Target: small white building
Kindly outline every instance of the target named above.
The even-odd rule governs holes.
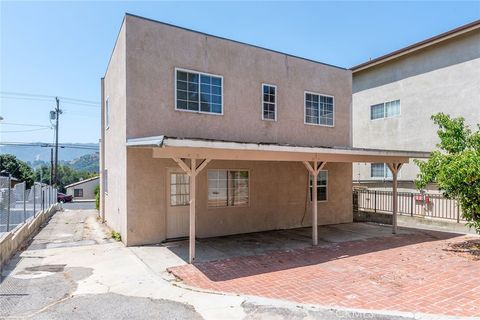
[[[91,178],[87,179],[65,186],[67,195],[72,195],[75,200],[80,200],[85,199],[83,200],[91,199],[91,200],[95,199],[94,189],[99,185],[99,176]]]

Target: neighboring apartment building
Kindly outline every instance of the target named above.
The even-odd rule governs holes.
[[[462,116],[474,131],[480,121],[480,20],[474,22],[354,67],[353,68],[353,146],[378,149],[391,149],[427,151],[433,150],[438,142],[437,128],[429,117],[441,111],[454,117]],[[353,166],[353,177],[354,183],[380,187],[383,180],[391,180],[391,174],[383,163],[372,164],[358,163]],[[414,187],[413,182],[418,172],[418,167],[412,163],[403,167],[399,179],[400,184],[408,189]]]
[[[125,245],[134,245],[154,243],[189,236],[190,242],[190,262],[194,256],[195,237],[206,237],[325,224],[352,222],[352,161],[390,162],[396,169],[412,155],[406,152],[355,150],[351,149],[351,70],[344,69],[127,14],[120,30],[102,85],[101,192],[101,214],[109,226],[120,232]],[[317,228],[312,228],[312,238],[315,245]]]
[[[72,184],[65,186],[67,196],[68,195],[72,195],[75,200],[91,200],[95,199],[95,189],[99,184],[99,180],[100,180],[99,176],[98,176],[82,180]]]

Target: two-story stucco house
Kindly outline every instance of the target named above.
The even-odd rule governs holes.
[[[126,245],[157,243],[170,239],[189,237],[190,261],[195,257],[195,237],[206,237],[325,224],[352,222],[352,161],[388,162],[396,172],[413,155],[407,152],[379,151],[352,149],[351,120],[352,78],[349,70],[127,14],[121,27],[102,85],[101,182],[101,213],[107,224],[120,233]],[[312,242],[317,244],[317,228],[312,228]]]
[[[438,142],[437,129],[429,117],[441,111],[454,117],[462,116],[474,131],[480,120],[480,20],[471,23],[359,65],[352,68],[353,76],[353,147],[384,149],[413,150],[432,151]],[[354,181],[373,186],[382,186],[381,180],[391,180],[391,175],[386,165],[382,163],[356,163],[354,167]],[[418,172],[418,167],[413,162],[403,168],[399,180],[402,186],[409,188],[414,187],[413,182]]]

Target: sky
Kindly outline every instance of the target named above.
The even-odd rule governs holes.
[[[473,21],[480,18],[480,1],[464,2],[280,2],[117,2],[112,1],[76,2],[34,2],[0,1],[0,117],[0,142],[53,142],[53,131],[49,127],[49,112],[56,105],[53,97],[59,96],[62,111],[59,134],[59,141],[81,143],[98,142],[100,126],[100,79],[104,74],[125,12],[134,14],[215,35],[347,68]]]

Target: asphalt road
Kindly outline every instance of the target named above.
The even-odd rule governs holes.
[[[74,210],[78,210],[95,209],[95,203],[94,201],[82,202],[84,201],[80,202],[73,202],[65,203],[61,206],[65,209]]]

